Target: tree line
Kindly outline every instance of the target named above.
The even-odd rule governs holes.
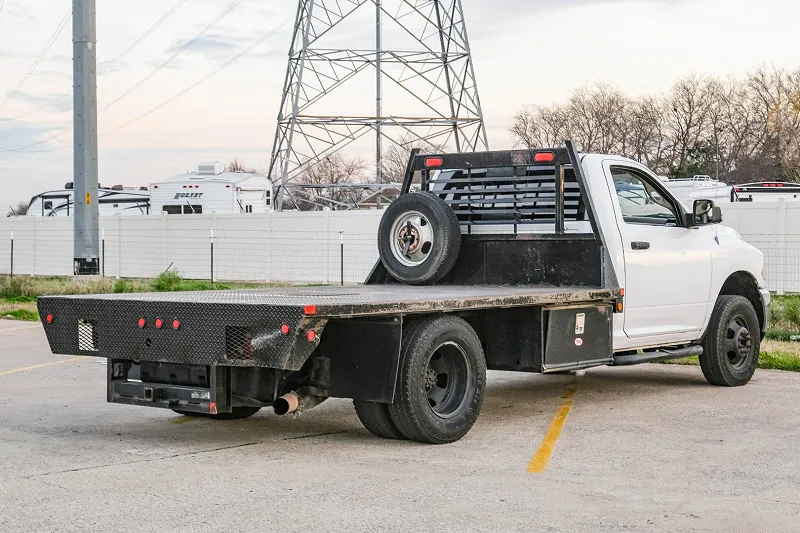
[[[575,90],[565,102],[542,106],[524,106],[515,116],[509,133],[517,147],[536,148],[559,146],[566,139],[572,139],[582,151],[620,155],[636,160],[660,174],[674,178],[708,175],[732,184],[775,180],[800,181],[800,70],[768,69],[763,66],[741,77],[722,78],[694,75],[681,79],[664,94],[632,97],[607,84],[585,85]]]

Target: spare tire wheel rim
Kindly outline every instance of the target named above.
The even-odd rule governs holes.
[[[429,257],[434,245],[434,234],[432,226],[427,217],[418,211],[409,211],[399,216],[393,225],[390,234],[392,254],[397,261],[406,266],[415,267],[424,263]]]

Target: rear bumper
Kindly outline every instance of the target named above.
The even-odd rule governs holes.
[[[769,323],[770,317],[770,313],[771,295],[768,289],[760,289],[760,298],[762,305],[764,315],[764,320],[761,329],[762,339],[765,334]]]
[[[107,377],[107,399],[109,403],[162,408],[194,413],[215,414],[232,412],[230,381],[231,368],[227,367],[211,367],[207,377],[190,384],[160,383],[151,381],[147,376],[143,376],[138,367],[133,365],[128,361],[109,359]]]

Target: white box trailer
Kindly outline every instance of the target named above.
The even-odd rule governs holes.
[[[244,172],[226,172],[219,163],[199,164],[196,171],[172,177],[163,181],[152,183],[150,187],[151,195],[151,213],[155,215],[168,214],[192,214],[215,213],[221,214],[240,213],[265,213],[273,210],[273,184],[266,176]]]
[[[115,185],[110,188],[99,187],[98,192],[99,216],[128,215],[146,215],[150,213],[150,194],[146,187],[124,187],[120,185]],[[74,215],[74,197],[73,182],[68,182],[63,189],[47,191],[34,196],[28,205],[27,216],[42,217],[61,217]]]

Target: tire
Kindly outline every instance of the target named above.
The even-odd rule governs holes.
[[[760,350],[760,327],[757,315],[750,301],[741,296],[724,295],[719,297],[716,303],[709,326],[702,343],[703,353],[699,358],[702,371],[707,381],[712,385],[732,387],[745,385],[750,381],[758,365]]]
[[[396,426],[407,439],[425,443],[442,444],[454,442],[462,438],[472,427],[477,419],[482,405],[486,379],[486,364],[481,342],[471,326],[463,319],[451,316],[441,316],[422,320],[414,327],[409,328],[403,335],[397,390],[394,403],[388,406],[389,412]]]
[[[354,400],[355,410],[360,421],[369,432],[378,437],[387,439],[402,440],[407,438],[399,430],[394,423],[389,412],[388,405],[375,402]]]
[[[430,193],[409,193],[399,197],[388,206],[381,220],[378,231],[378,245],[381,261],[389,274],[399,282],[411,285],[424,285],[436,283],[449,273],[455,264],[459,254],[461,245],[461,232],[458,219],[454,211],[439,197]]]
[[[229,413],[219,413],[214,415],[207,413],[201,413],[185,411],[174,409],[172,410],[179,414],[190,417],[198,417],[209,418],[215,420],[236,420],[248,418],[260,411],[261,407],[242,406],[232,408],[234,409]]]

